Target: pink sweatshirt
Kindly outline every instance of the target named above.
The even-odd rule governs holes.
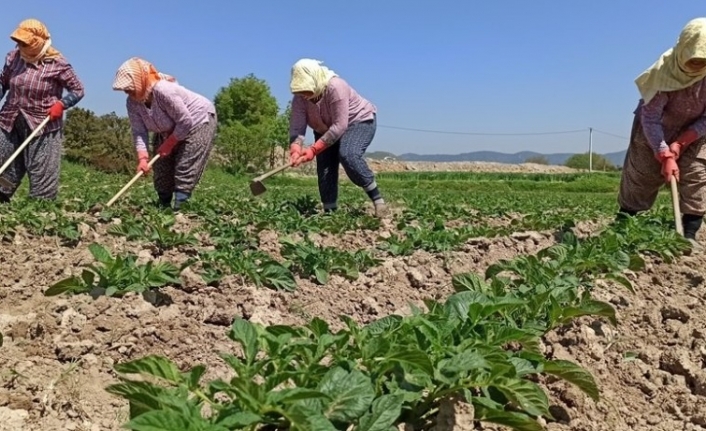
[[[308,126],[318,133],[322,134],[321,138],[326,144],[330,145],[338,141],[348,128],[350,124],[356,123],[372,119],[377,110],[373,104],[358,94],[345,80],[336,76],[330,80],[321,98],[315,103],[295,94],[292,101],[289,134],[291,143],[300,136],[302,140]]]

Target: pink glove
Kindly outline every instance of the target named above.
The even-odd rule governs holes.
[[[147,152],[148,151],[141,150],[139,151],[138,152],[138,163],[137,172],[138,172],[142,171],[146,176],[149,172],[150,170],[149,161],[148,163],[149,156]]]
[[[699,138],[698,134],[694,130],[689,129],[684,132],[678,136],[674,142],[669,146],[670,150],[674,155],[676,160],[678,160],[681,154],[688,146]]]
[[[661,162],[662,165],[661,172],[665,180],[668,184],[671,180],[671,178],[673,175],[678,182],[679,180],[679,168],[676,162],[675,155],[669,150],[664,150],[656,154],[657,160]]]
[[[307,148],[301,155],[292,165],[295,166],[299,166],[300,164],[309,162],[313,160],[315,156],[319,154],[327,148],[327,144],[322,141],[323,140],[318,140],[315,144]]]
[[[301,155],[302,151],[302,148],[299,142],[300,141],[294,141],[290,146],[290,164],[293,165],[298,159]]]
[[[172,134],[161,144],[157,150],[157,151],[161,158],[169,156],[178,142],[176,136]]]
[[[60,101],[56,101],[51,107],[48,112],[48,115],[52,121],[60,118],[63,116],[64,109],[64,104]]]

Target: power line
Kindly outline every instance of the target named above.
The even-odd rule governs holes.
[[[548,135],[568,134],[583,133],[589,131],[589,129],[581,129],[561,131],[534,132],[502,133],[476,132],[464,132],[458,131],[438,130],[414,128],[397,126],[383,125],[378,124],[378,127],[392,129],[428,133],[464,135],[489,136],[525,136]],[[599,133],[620,139],[628,140],[629,138],[623,136],[593,128],[592,130]]]
[[[608,132],[603,131],[593,128],[593,131],[596,132],[606,135],[621,139],[628,140],[629,138],[622,136],[618,135]]]
[[[588,131],[588,129],[583,129],[563,131],[539,132],[513,133],[495,133],[473,132],[446,131],[440,130],[435,130],[412,128],[383,125],[378,124],[378,127],[392,129],[428,133],[446,134],[465,135],[490,136],[519,136],[542,135],[572,134],[577,133],[584,133]]]

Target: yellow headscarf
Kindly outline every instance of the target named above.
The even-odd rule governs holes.
[[[676,91],[690,86],[706,77],[706,68],[695,72],[688,69],[685,64],[692,59],[706,59],[706,18],[697,18],[688,22],[681,32],[676,45],[663,53],[661,57],[649,68],[639,76],[635,81],[645,103],[649,102],[658,92]]]
[[[47,58],[57,58],[61,56],[60,52],[51,46],[52,42],[50,33],[43,23],[35,19],[28,19],[21,22],[14,32],[9,36],[12,40],[26,44],[25,46],[19,46],[19,51],[22,58],[25,62],[33,64]]]
[[[307,91],[313,92],[315,97],[319,96],[323,93],[331,78],[338,75],[328,68],[322,65],[322,62],[317,60],[304,58],[297,61],[293,66],[291,72],[290,88],[292,93]]]
[[[160,80],[164,79],[168,81],[175,82],[175,78],[169,75],[160,72],[149,62],[138,57],[133,57],[124,62],[117,71],[112,86],[113,90],[122,91],[130,91],[134,92],[134,98],[143,103],[147,99],[154,85]]]

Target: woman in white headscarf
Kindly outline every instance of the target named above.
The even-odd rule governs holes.
[[[696,241],[696,235],[701,226],[706,209],[706,148],[703,144],[706,129],[706,18],[697,18],[688,22],[682,30],[675,46],[663,53],[659,59],[635,80],[642,97],[635,112],[630,141],[623,168],[618,200],[621,212],[632,215],[650,209],[654,203],[660,188],[674,176],[679,183],[680,201],[685,237],[691,241],[694,248],[702,248]]]
[[[356,92],[348,83],[318,61],[311,59],[301,59],[292,66],[290,88],[293,95],[290,120],[290,161],[294,167],[317,158],[318,185],[324,211],[334,211],[337,207],[339,162],[353,183],[362,188],[373,202],[376,215],[381,216],[387,214],[387,208],[376,183],[374,175],[364,159],[364,154],[374,137],[376,130],[376,107]],[[303,149],[304,137],[308,125],[314,130],[315,143],[311,146]]]

